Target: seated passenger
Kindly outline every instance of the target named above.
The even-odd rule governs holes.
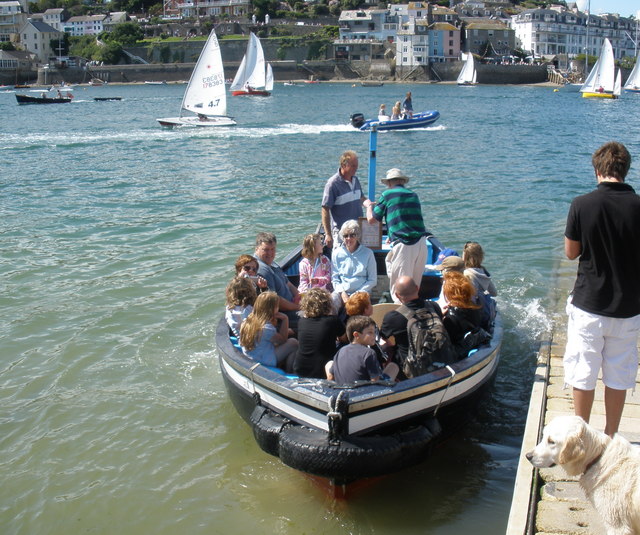
[[[257,235],[255,253],[259,265],[258,274],[266,280],[269,290],[276,292],[279,298],[279,310],[287,315],[289,319],[289,325],[295,331],[297,328],[299,304],[300,296],[298,290],[289,280],[285,273],[275,261],[277,240],[273,233],[266,232],[262,232]]]
[[[311,288],[321,288],[330,291],[333,289],[331,282],[331,261],[323,253],[323,240],[321,234],[308,234],[304,239],[301,254],[303,257],[299,264],[300,281],[298,287],[298,291],[302,294]]]
[[[258,293],[268,289],[267,281],[262,277],[257,274],[259,266],[257,259],[250,255],[244,254],[239,256],[235,263],[235,271],[237,277],[244,277],[250,279],[254,284]]]
[[[449,271],[443,275],[443,288],[444,296],[447,302],[444,314],[443,322],[459,358],[465,358],[470,350],[477,345],[476,341],[471,342],[467,334],[480,330],[481,320],[481,306],[474,303],[475,289],[471,281],[461,273],[456,271]]]
[[[370,292],[377,284],[377,267],[373,252],[368,248],[359,244],[360,228],[357,220],[348,220],[341,226],[340,233],[343,240],[342,245],[334,250],[332,256],[332,282],[334,290],[332,296],[336,312],[340,311],[351,295],[357,292]]]
[[[253,310],[242,324],[240,330],[240,343],[243,353],[254,360],[268,366],[279,366],[287,372],[293,371],[293,363],[298,346],[298,341],[293,338],[288,338],[288,331],[289,325],[287,315],[280,312],[278,307],[279,299],[275,292],[268,291],[259,295],[255,301]]]
[[[375,343],[375,323],[372,318],[365,316],[352,316],[347,323],[347,335],[350,343],[339,350],[335,357],[333,362],[329,362],[326,367],[327,376],[330,380],[334,380],[339,384],[347,384],[357,380],[374,381],[389,379],[394,380],[398,372],[398,366],[394,363],[389,363],[383,370],[374,351],[370,346]]]
[[[241,325],[251,312],[257,296],[255,286],[251,280],[241,277],[234,277],[227,286],[226,291],[226,303],[225,318],[229,327],[235,336],[238,337]]]
[[[388,347],[396,349],[395,359],[403,371],[403,377],[412,377],[416,375],[418,366],[408,363],[407,358],[409,351],[408,317],[399,308],[386,313],[383,319],[380,332]],[[410,311],[416,312],[422,309],[428,310],[438,322],[442,319],[442,311],[436,302],[419,298],[419,288],[411,276],[401,276],[396,283],[395,289],[396,295],[401,304]],[[444,336],[444,342],[445,346],[437,360],[447,364],[456,361],[452,345]],[[444,329],[439,322],[440,331],[444,334]]]
[[[439,256],[438,260],[440,263],[435,264],[435,269],[442,271],[443,278],[445,273],[452,271],[463,273],[464,269],[464,260],[456,254],[443,257],[441,261]],[[444,310],[447,304],[444,294],[444,290],[442,285],[437,302],[441,309]]]
[[[303,315],[299,320],[298,331],[298,337],[299,345],[293,366],[294,373],[302,377],[325,378],[325,366],[333,357],[337,350],[337,339],[345,334],[345,326],[334,313],[330,293],[321,288],[312,288],[302,296],[300,304]]]
[[[401,119],[401,112],[402,114],[401,107],[401,102],[397,101],[393,107],[392,110],[391,120],[397,120]]]
[[[483,267],[482,263],[484,259],[484,253],[482,248],[478,242],[468,242],[464,245],[462,257],[465,265],[464,273],[474,285],[477,293],[482,294],[486,293],[494,297],[497,295],[497,290],[491,279],[489,272]]]
[[[358,315],[371,316],[373,313],[373,306],[372,306],[369,294],[365,292],[356,292],[350,296],[345,305],[345,311],[348,317]]]
[[[378,120],[381,121],[387,121],[389,120],[389,116],[387,113],[385,104],[381,104],[380,107],[378,114]]]

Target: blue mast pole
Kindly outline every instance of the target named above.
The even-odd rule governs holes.
[[[368,197],[371,201],[375,201],[376,177],[376,161],[377,139],[377,129],[376,125],[372,125],[371,127],[369,139],[369,164],[368,187]]]

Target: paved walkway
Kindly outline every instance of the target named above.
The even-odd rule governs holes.
[[[559,415],[574,413],[570,387],[563,390],[563,373],[562,360],[566,339],[566,316],[564,309],[567,296],[574,282],[576,263],[566,261],[562,263],[558,271],[558,278],[555,282],[556,300],[552,331],[541,346],[532,392],[507,531],[507,535],[549,535],[553,534],[574,535],[602,535],[605,531],[599,517],[585,497],[575,477],[568,477],[561,467],[537,470],[525,459],[525,453],[531,450],[539,440],[543,425]],[[640,372],[637,377],[635,394],[628,392],[619,432],[633,443],[640,444]],[[603,431],[605,425],[603,395],[603,386],[599,379],[590,424]]]

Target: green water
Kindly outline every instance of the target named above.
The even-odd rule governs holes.
[[[506,525],[538,340],[552,320],[547,313],[569,200],[595,186],[589,156],[601,142],[617,138],[640,158],[639,95],[625,95],[618,101],[593,101],[553,89],[508,86],[392,85],[369,89],[345,84],[278,86],[270,99],[230,98],[229,109],[239,126],[225,129],[165,131],[154,119],[177,114],[184,86],[112,86],[76,89],[73,104],[18,107],[12,93],[0,93],[0,403],[0,525],[6,534],[139,533],[427,534],[502,533]],[[373,115],[383,101],[389,107],[411,89],[416,110],[439,109],[442,118],[430,129],[378,135],[378,177],[389,167],[401,167],[422,199],[427,227],[449,246],[459,249],[466,240],[478,240],[486,250],[486,265],[497,285],[506,331],[496,384],[468,428],[420,465],[361,488],[349,502],[336,501],[312,481],[263,453],[227,398],[216,359],[213,331],[223,308],[223,292],[237,254],[251,252],[256,231],[271,230],[278,234],[280,258],[317,224],[323,185],[344,149],[355,149],[361,156],[360,178],[366,183],[369,135],[353,131],[346,123],[353,111]],[[628,180],[637,187],[640,167],[634,162]],[[123,96],[123,101],[94,102],[93,96]]]

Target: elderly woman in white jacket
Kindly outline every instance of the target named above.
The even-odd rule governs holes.
[[[332,282],[334,290],[332,297],[336,311],[340,310],[352,294],[361,291],[369,293],[377,284],[377,269],[374,254],[369,248],[360,244],[360,226],[356,220],[348,220],[341,226],[340,233],[344,243],[332,252]]]

